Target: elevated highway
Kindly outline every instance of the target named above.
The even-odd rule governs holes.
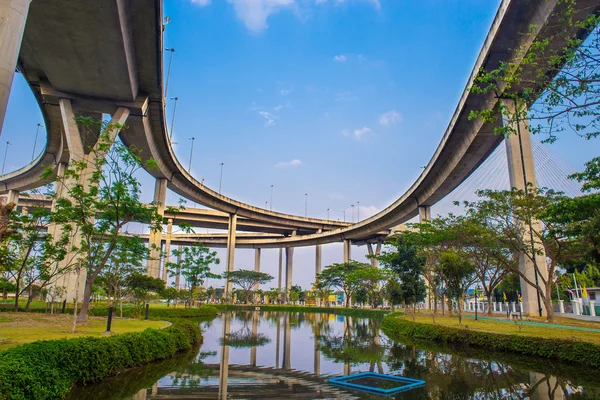
[[[291,262],[294,247],[316,245],[318,261],[322,244],[344,241],[344,260],[349,260],[350,243],[370,241],[418,215],[429,219],[430,207],[451,192],[473,173],[503,140],[493,132],[503,122],[499,113],[494,123],[484,124],[479,120],[469,120],[470,111],[494,108],[502,99],[502,93],[474,94],[470,90],[480,69],[492,70],[504,61],[520,62],[520,56],[527,53],[533,41],[552,38],[557,32],[565,30],[583,39],[589,33],[576,25],[566,26],[560,22],[566,4],[557,0],[503,0],[500,6],[451,120],[435,152],[419,177],[401,197],[377,214],[356,224],[308,218],[266,210],[221,195],[197,181],[181,165],[173,152],[166,126],[163,72],[163,29],[162,0],[136,0],[70,1],[38,0],[31,2],[16,65],[31,87],[43,113],[47,130],[47,144],[43,153],[30,164],[17,171],[0,177],[0,192],[7,192],[12,199],[20,192],[48,183],[53,177],[41,178],[42,172],[49,168],[59,175],[71,160],[85,157],[86,149],[94,144],[95,137],[80,137],[72,117],[80,114],[98,117],[103,113],[112,115],[117,122],[126,122],[129,128],[119,133],[125,146],[140,149],[144,167],[156,180],[154,201],[164,215],[167,188],[190,200],[227,215],[227,270],[233,270],[237,231],[241,220],[252,221],[255,231],[277,227],[283,235],[252,238],[255,248],[287,248],[287,286],[291,285]],[[526,122],[522,126],[527,136],[507,139],[511,185],[519,187],[526,183],[526,176],[535,177]],[[600,10],[598,0],[578,0],[573,14],[576,21]],[[8,8],[0,8],[16,26],[24,21],[23,14]],[[544,65],[533,68],[521,65],[525,77],[544,72]],[[161,234],[148,237],[153,244],[162,244]],[[1,37],[0,41],[11,42],[7,48],[14,49],[14,37]],[[561,48],[565,44],[553,39],[550,48]],[[151,274],[158,274],[158,264],[148,268]],[[14,4],[29,5],[29,0],[14,0]],[[553,68],[547,68],[546,77],[551,80]],[[514,84],[511,90],[519,91],[525,88]],[[535,87],[534,92],[540,94],[543,88]],[[223,227],[223,219],[213,225]],[[8,80],[2,80],[0,86],[5,87]]]
[[[526,47],[535,38],[549,37],[562,27],[558,23],[560,5],[557,1],[537,0],[524,1],[504,0],[501,4],[453,117],[436,151],[420,176],[403,196],[373,217],[352,225],[279,213],[246,204],[226,197],[201,184],[184,169],[175,156],[170,145],[165,120],[163,86],[163,70],[162,1],[156,0],[149,7],[147,1],[137,0],[128,1],[114,0],[103,2],[101,8],[97,2],[36,0],[30,7],[18,64],[41,106],[47,128],[47,144],[45,152],[28,166],[0,178],[0,191],[23,191],[46,183],[52,178],[40,179],[41,172],[47,167],[56,168],[59,163],[68,161],[69,148],[61,128],[59,98],[71,99],[76,111],[91,114],[107,113],[113,114],[118,107],[127,107],[131,112],[127,122],[129,128],[119,135],[126,145],[140,149],[144,161],[154,158],[159,168],[146,168],[157,180],[166,180],[167,187],[188,199],[224,213],[261,222],[313,232],[309,235],[295,235],[276,240],[266,239],[260,244],[266,248],[308,246],[347,240],[364,240],[370,236],[392,228],[418,215],[420,207],[426,209],[448,194],[469,176],[503,140],[494,133],[495,125],[484,125],[479,121],[468,121],[469,111],[492,106],[499,100],[492,95],[486,96],[473,94],[469,90],[479,70],[496,68],[500,61],[513,59],[515,48]],[[598,1],[580,0],[577,4],[579,18],[599,10]],[[533,36],[522,35],[533,25],[540,27]],[[588,32],[577,32],[581,37]]]

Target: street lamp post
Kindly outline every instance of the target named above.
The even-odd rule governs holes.
[[[191,173],[192,160],[194,145],[195,137],[192,137],[188,139],[192,141],[190,152],[190,158],[189,163],[188,172]]]
[[[343,212],[343,222],[346,222],[345,211],[344,209]]]
[[[352,223],[354,223],[354,204],[351,205],[352,215]]]
[[[474,295],[475,301],[475,320],[478,320],[478,287],[476,287]]]
[[[7,156],[8,148],[11,144],[8,140],[6,143],[6,146],[4,158],[2,166],[2,170],[0,175],[4,175],[5,168],[5,164]]]
[[[178,99],[178,97],[171,97],[171,100],[174,100],[175,102],[173,110],[170,133],[169,138],[169,140],[172,144],[172,140],[174,129],[174,124],[175,120],[176,110]]]
[[[361,221],[360,220],[360,201],[357,201],[357,222]]]
[[[219,165],[221,166],[220,178],[219,189],[219,194],[221,194],[222,186],[223,171],[224,163],[220,163]]]
[[[307,216],[307,198],[308,194],[306,192],[305,194],[305,219]]]
[[[33,151],[32,154],[32,162],[34,158],[35,157],[37,141],[38,140],[39,130],[42,126],[43,127],[39,122],[37,125],[36,133],[34,141]]]
[[[273,191],[274,185],[270,185],[270,191],[271,189],[270,198],[270,211],[272,211],[273,199]]]
[[[168,90],[170,79],[171,69],[173,57],[175,50],[174,48],[165,48],[166,51],[170,52],[169,64],[168,69],[167,77],[165,85],[165,93],[164,95],[166,99],[167,97]]]
[[[331,219],[330,218],[330,210],[328,207],[327,212],[327,220]]]

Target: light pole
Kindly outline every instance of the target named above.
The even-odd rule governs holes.
[[[357,222],[361,221],[360,220],[360,201],[357,201]]]
[[[167,97],[168,89],[169,85],[171,70],[173,55],[175,51],[175,49],[173,48],[165,48],[166,51],[170,52],[169,64],[168,69],[167,77],[165,87],[165,93],[164,95],[166,99]]]
[[[37,141],[38,138],[39,130],[42,126],[43,127],[40,123],[38,123],[35,137],[33,149],[32,156],[32,162],[34,158],[35,157]]]
[[[331,219],[330,218],[330,210],[328,207],[327,212],[327,220]]]
[[[1,171],[0,175],[4,175],[5,165],[9,145],[11,145],[11,144],[8,140],[6,143],[6,148],[3,163],[2,167],[2,171]]]
[[[273,191],[274,185],[270,185],[271,192],[270,195],[270,211],[272,211],[273,199]]]
[[[354,223],[354,204],[351,205],[352,215],[352,223]]]
[[[345,211],[344,209],[343,212],[343,222],[346,222]]]
[[[305,194],[305,219],[307,216],[307,198],[308,194],[306,192]]]
[[[176,111],[177,104],[178,100],[178,97],[171,97],[171,100],[174,100],[175,102],[173,111],[171,127],[170,132],[169,139],[172,145],[172,141],[174,126]]]
[[[223,171],[224,163],[220,163],[219,165],[221,166],[220,179],[219,190],[219,194],[221,194],[222,185]]]
[[[190,158],[189,163],[188,172],[191,173],[192,160],[193,152],[195,137],[192,137],[188,139],[192,141],[190,152]]]

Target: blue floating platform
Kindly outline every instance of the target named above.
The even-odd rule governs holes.
[[[405,377],[386,374],[381,374],[373,372],[365,372],[361,373],[329,379],[329,383],[345,387],[383,395],[390,395],[425,386],[425,381]]]

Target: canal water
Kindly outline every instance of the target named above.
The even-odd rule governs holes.
[[[392,341],[379,330],[380,320],[314,313],[296,313],[245,311],[224,313],[210,321],[199,322],[204,332],[204,344],[194,351],[143,367],[130,370],[97,384],[74,388],[69,399],[285,399],[385,399],[380,395],[342,388],[327,382],[332,377],[368,371],[405,376],[426,381],[426,386],[393,395],[392,399],[600,399],[600,372],[594,369],[553,361],[466,348],[447,347],[427,342]]]

